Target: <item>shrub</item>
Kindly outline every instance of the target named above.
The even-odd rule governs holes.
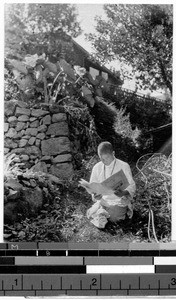
[[[143,156],[137,161],[136,165],[138,172],[134,178],[136,182],[137,189],[136,190],[136,195],[134,201],[134,206],[135,210],[140,212],[141,218],[146,219],[148,218],[148,229],[145,224],[145,228],[146,232],[151,242],[154,237],[155,241],[166,241],[168,242],[171,235],[171,209],[172,175],[172,156],[167,157],[159,153],[154,154],[147,154]]]
[[[4,178],[5,180],[11,178],[17,178],[17,175],[22,172],[20,168],[20,165],[21,167],[22,163],[17,163],[15,162],[16,156],[15,154],[8,154],[4,156]]]
[[[136,126],[140,129],[147,129],[147,130],[164,125],[171,122],[171,111],[172,105],[171,100],[161,101],[157,99],[149,97],[142,97],[135,93],[131,93],[120,88],[116,90],[116,95],[111,95],[108,93],[104,94],[104,98],[105,98],[107,102],[114,103],[115,107],[119,109],[121,108],[125,108],[127,114],[130,113],[129,118],[132,126]]]
[[[138,145],[137,140],[139,138],[141,131],[136,127],[133,131],[130,121],[130,114],[125,114],[126,109],[122,108],[121,107],[118,111],[117,109],[117,115],[115,118],[114,126],[115,132],[124,137],[126,137],[132,139],[133,143],[137,146]]]

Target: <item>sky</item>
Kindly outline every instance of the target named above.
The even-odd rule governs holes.
[[[104,19],[106,15],[103,8],[103,4],[76,4],[78,12],[78,19],[80,23],[80,25],[83,31],[83,33],[75,39],[78,43],[80,43],[82,47],[86,48],[87,51],[92,51],[91,43],[87,41],[86,42],[85,35],[87,33],[94,33],[96,32],[94,26],[96,25],[96,21],[93,19],[97,16],[96,15],[102,16]]]
[[[91,42],[86,39],[85,34],[93,33],[97,33],[95,28],[96,24],[95,17],[98,16],[103,17],[101,18],[106,19],[106,14],[103,8],[103,3],[101,4],[87,4],[81,3],[83,4],[76,4],[77,9],[78,13],[78,20],[83,31],[81,35],[80,34],[77,38],[73,39],[89,52],[94,52],[94,50],[91,44]],[[116,61],[115,62],[107,64],[106,65],[107,68],[113,67],[117,69],[115,70],[119,70],[119,63],[120,62]]]

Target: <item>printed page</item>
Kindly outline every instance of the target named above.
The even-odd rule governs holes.
[[[81,179],[79,183],[80,185],[86,189],[89,194],[93,194],[96,193],[94,194],[108,195],[113,194],[113,190],[105,186],[100,183],[93,182],[91,183],[88,182],[83,179]]]
[[[105,187],[109,189],[114,190],[117,188],[120,188],[122,190],[126,189],[129,185],[129,183],[125,175],[125,174],[122,169],[120,171],[114,174],[102,182],[101,184]]]

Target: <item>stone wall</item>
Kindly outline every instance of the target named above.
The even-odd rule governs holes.
[[[5,103],[4,110],[5,114],[4,133],[4,153],[15,153],[16,155],[15,162],[24,164],[21,168],[31,168],[35,171],[40,171],[52,174],[59,177],[69,178],[73,173],[71,146],[69,139],[69,132],[67,120],[67,116],[63,107],[59,106],[51,106],[43,104],[41,107],[30,108],[25,102],[12,100]]]

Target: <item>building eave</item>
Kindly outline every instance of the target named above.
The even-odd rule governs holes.
[[[73,44],[82,51],[85,55],[87,61],[89,61],[93,66],[94,64],[94,67],[103,72],[108,73],[108,75],[109,75],[114,78],[114,79],[119,81],[120,79],[119,77],[113,74],[114,73],[110,71],[107,67],[103,66],[102,67],[98,61],[92,61],[90,57],[90,53],[86,50],[79,44],[73,39],[72,40]]]

